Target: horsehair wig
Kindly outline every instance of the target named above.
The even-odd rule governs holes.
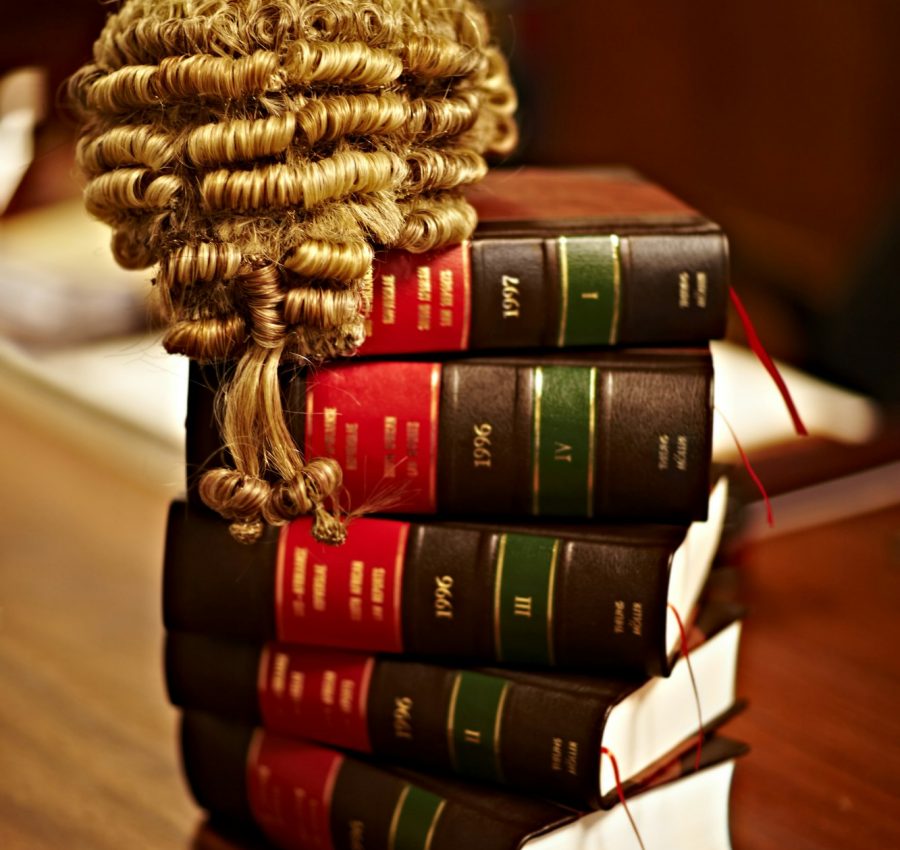
[[[302,459],[289,433],[279,391],[278,370],[282,362],[312,363],[353,353],[364,339],[367,281],[376,247],[389,246],[420,252],[468,238],[477,220],[461,189],[486,174],[485,155],[509,153],[516,141],[515,98],[503,56],[490,43],[486,17],[473,0],[127,0],[109,20],[94,45],[93,60],[68,81],[69,100],[83,125],[76,158],[87,180],[84,200],[89,211],[113,227],[113,256],[126,268],[156,267],[155,290],[168,322],[165,349],[203,361],[231,361],[235,364],[217,399],[220,431],[234,467],[206,471],[198,488],[204,502],[232,521],[232,533],[243,542],[256,540],[265,523],[280,525],[301,514],[315,512],[314,534],[320,539],[340,543],[346,531],[340,520],[341,469],[333,458]]]

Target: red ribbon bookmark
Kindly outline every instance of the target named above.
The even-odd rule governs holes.
[[[623,786],[621,782],[617,761],[612,752],[607,747],[601,746],[601,754],[606,756],[610,759],[613,769],[617,794],[634,832],[641,850],[645,850],[645,846],[642,840],[640,833],[627,804]]]
[[[801,436],[807,436],[808,432],[801,418],[787,386],[777,367],[764,347],[757,334],[748,313],[743,305],[734,288],[729,287],[730,299],[736,310],[743,326],[747,340],[751,348],[772,379],[779,391],[790,415],[796,433]]]
[[[756,472],[753,468],[748,457],[739,440],[736,433],[728,420],[719,408],[715,408],[715,412],[719,415],[731,434],[742,461],[743,465],[759,491],[761,495],[765,506],[768,526],[773,528],[774,524],[774,517],[770,499],[763,483]]]
[[[694,769],[699,771],[704,737],[702,712],[698,688],[691,661],[686,631],[681,617],[677,609],[672,603],[668,603],[668,607],[673,612],[679,629],[681,645],[681,653],[687,665],[697,711],[698,725],[697,743]]]

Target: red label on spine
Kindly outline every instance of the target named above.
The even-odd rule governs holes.
[[[301,518],[282,528],[276,567],[276,627],[279,640],[291,643],[380,652],[401,652],[403,648],[401,615],[402,609],[402,582],[409,523],[365,518],[355,520],[347,542],[339,547],[319,543],[311,535],[311,518]]]
[[[370,655],[270,644],[264,648],[260,663],[258,686],[259,703],[265,728],[276,733],[307,738],[324,743],[362,752],[371,752],[367,720],[368,691],[375,659]]]
[[[442,367],[437,363],[375,362],[321,369],[306,385],[305,449],[307,458],[322,456],[335,458],[341,464],[344,485],[350,504],[344,507],[432,514],[436,509],[437,439]]]
[[[255,735],[248,752],[247,767],[248,800],[254,817],[261,828],[276,845],[284,850],[334,850],[330,824],[331,807],[335,783],[344,759],[341,754],[306,742],[278,739],[259,729]]]
[[[470,244],[466,242],[460,245],[419,254],[396,250],[377,256],[373,266],[371,308],[366,317],[366,339],[359,351],[365,355],[436,351],[464,351],[468,345],[471,303]]]

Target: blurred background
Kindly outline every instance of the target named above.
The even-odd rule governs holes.
[[[893,0],[823,3],[816,0],[734,0],[730,2],[646,0],[616,3],[563,0],[492,0],[497,29],[509,55],[521,99],[522,143],[512,162],[555,164],[623,163],[631,165],[692,203],[723,226],[731,240],[734,282],[772,354],[893,406],[900,402],[900,176],[900,64],[897,58],[900,6]],[[54,96],[65,77],[86,60],[110,5],[96,0],[32,0],[26,4],[3,3],[6,22],[0,33],[0,76],[27,65],[42,68],[48,101],[36,112],[35,159],[6,209],[5,219],[79,193],[72,167],[72,130],[53,107]],[[138,321],[120,304],[116,321]],[[741,338],[739,322],[731,322],[731,335]]]

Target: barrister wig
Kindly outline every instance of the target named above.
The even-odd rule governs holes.
[[[128,0],[109,20],[94,46],[93,62],[77,71],[68,83],[69,100],[83,125],[76,158],[87,179],[84,198],[89,211],[113,227],[112,250],[119,264],[131,269],[156,266],[155,286],[169,325],[163,342],[168,351],[204,361],[234,361],[233,375],[218,398],[222,439],[235,467],[207,471],[198,485],[203,501],[232,521],[232,533],[245,542],[256,540],[265,522],[281,525],[298,515],[315,512],[318,539],[340,542],[345,532],[338,515],[342,472],[333,458],[302,459],[288,432],[276,379],[280,362],[312,362],[353,353],[364,338],[365,284],[376,247],[389,246],[420,252],[468,238],[477,219],[460,191],[486,174],[485,155],[509,153],[515,142],[515,98],[503,56],[490,43],[486,16],[472,0]]]

